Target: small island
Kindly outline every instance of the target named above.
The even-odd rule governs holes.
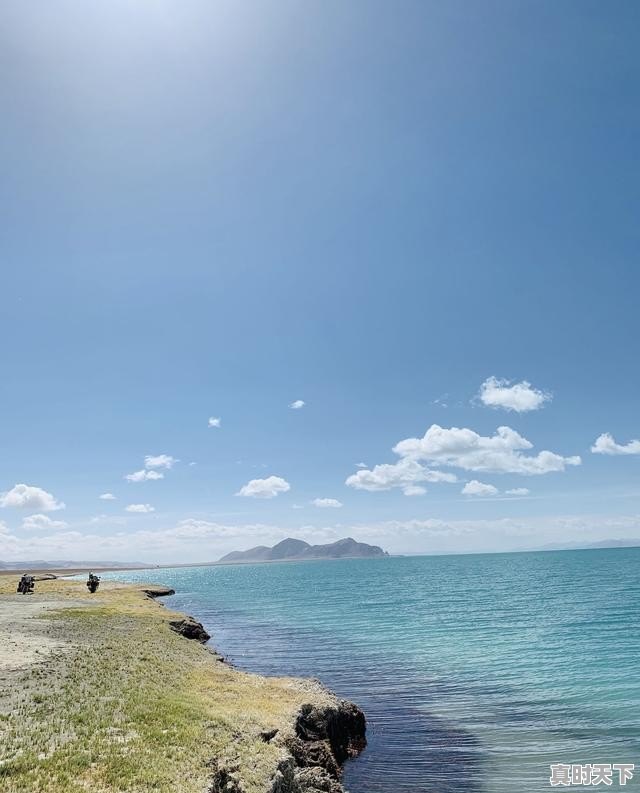
[[[349,537],[327,544],[312,545],[302,540],[292,538],[288,538],[271,547],[267,546],[257,546],[245,551],[235,551],[223,556],[217,564],[238,563],[251,563],[281,561],[322,560],[356,558],[366,558],[387,557],[388,553],[378,546],[358,542]]]

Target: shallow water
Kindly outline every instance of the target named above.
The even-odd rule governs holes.
[[[215,647],[239,667],[262,673],[316,676],[339,694],[358,703],[367,713],[369,746],[360,758],[348,764],[344,780],[351,793],[428,793],[549,791],[549,763],[638,763],[638,772],[625,789],[640,788],[640,549],[607,549],[587,551],[397,558],[131,571],[108,577],[168,584],[178,591],[166,604],[197,616],[211,632]]]

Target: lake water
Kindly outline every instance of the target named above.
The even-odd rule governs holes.
[[[191,613],[206,626],[217,649],[239,667],[262,673],[318,677],[337,693],[358,703],[367,714],[369,746],[360,758],[347,764],[344,783],[352,793],[492,793],[548,791],[550,763],[637,763],[639,769],[625,789],[640,788],[640,548],[512,554],[413,557],[131,571],[107,576],[132,581],[153,581],[174,587],[178,594],[165,600],[170,607]]]

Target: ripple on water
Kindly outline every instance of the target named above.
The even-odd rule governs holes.
[[[179,592],[169,600],[174,607],[194,614],[212,633],[216,647],[240,667],[266,674],[316,676],[341,695],[358,702],[368,715],[369,748],[346,768],[345,781],[352,793],[500,793],[549,791],[549,762],[637,762],[640,757],[640,645],[638,564],[640,548],[591,551],[403,558],[139,571],[113,575],[126,580],[161,581]],[[638,787],[639,775],[626,789]]]

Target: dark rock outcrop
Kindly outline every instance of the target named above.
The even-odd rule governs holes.
[[[309,745],[319,742],[328,742],[335,759],[340,766],[348,759],[356,756],[366,747],[366,720],[363,712],[353,703],[343,700],[338,703],[337,707],[319,707],[311,705],[303,706],[297,720],[296,727],[296,736]]]
[[[332,752],[329,742],[325,740],[321,740],[306,742],[299,738],[293,738],[286,744],[296,764],[300,768],[320,768],[334,779],[338,779],[340,775],[340,767],[335,757]]]
[[[152,585],[145,587],[140,590],[150,598],[155,598],[167,596],[175,594],[175,590],[169,587],[160,585]]]
[[[358,754],[366,745],[366,725],[364,713],[352,703],[338,700],[335,705],[322,706],[304,705],[296,720],[295,735],[283,740],[280,745],[288,753],[279,761],[268,793],[345,793],[341,783],[342,765],[345,760]],[[244,793],[237,763],[221,762],[215,759],[211,762],[213,777],[208,793]],[[262,739],[276,742],[280,740],[277,730],[259,733]]]
[[[279,764],[269,793],[345,793],[339,780],[331,776],[326,770],[319,767],[311,767],[301,769],[297,767],[293,758],[289,757],[283,760]]]
[[[181,635],[188,639],[193,639],[205,644],[211,637],[204,628],[202,624],[189,615],[179,619],[169,621],[170,628]]]
[[[322,793],[344,793],[344,790],[340,782],[329,774],[323,769],[319,767],[309,767],[301,770],[295,776],[295,780],[300,790],[306,793],[316,793],[316,791],[322,791]]]
[[[360,753],[366,745],[366,721],[363,713],[355,704],[341,700],[334,706],[304,705],[299,714],[295,726],[296,735],[284,743],[291,756],[280,762],[274,778],[270,793],[344,793],[340,781],[344,762]]]

